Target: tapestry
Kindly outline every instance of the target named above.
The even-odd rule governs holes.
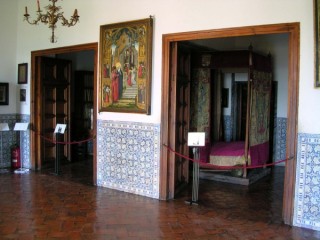
[[[190,106],[191,104],[190,119],[190,123],[191,131],[201,132],[205,132],[207,143],[210,139],[210,81],[210,69],[203,68],[193,70],[193,80],[191,83],[191,99]]]
[[[270,113],[271,94],[272,82],[272,74],[267,72],[253,71],[252,77],[251,88],[251,101],[250,122],[249,137],[250,155],[252,166],[262,164],[267,162],[269,158],[269,135]]]

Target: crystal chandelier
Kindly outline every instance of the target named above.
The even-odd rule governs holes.
[[[50,39],[51,43],[55,43],[56,42],[56,38],[54,34],[54,31],[56,27],[56,23],[60,20],[62,24],[62,26],[69,26],[67,27],[73,26],[77,23],[79,19],[79,16],[76,8],[74,11],[74,13],[71,17],[70,21],[69,21],[63,16],[63,12],[60,12],[61,8],[61,7],[55,5],[58,0],[48,0],[52,2],[52,5],[50,4],[44,8],[46,12],[44,15],[40,9],[40,5],[39,0],[37,0],[37,4],[38,10],[36,11],[37,15],[37,19],[35,20],[30,21],[30,16],[28,13],[27,7],[25,7],[25,11],[24,18],[29,24],[34,25],[38,24],[38,22],[41,22],[45,24],[48,24],[52,32],[51,38]]]

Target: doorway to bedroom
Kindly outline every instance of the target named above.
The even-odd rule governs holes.
[[[189,101],[187,92],[190,91],[187,84],[178,85],[175,76],[174,68],[178,66],[177,60],[178,54],[177,48],[183,43],[196,43],[208,41],[208,39],[212,39],[214,46],[218,46],[217,41],[233,40],[234,45],[238,45],[238,39],[245,36],[251,38],[265,36],[269,37],[282,35],[283,34],[287,36],[288,56],[287,54],[288,63],[287,70],[288,74],[287,79],[288,88],[284,95],[287,103],[287,115],[286,140],[285,157],[289,158],[295,155],[296,137],[296,124],[297,108],[299,64],[299,23],[291,23],[289,24],[282,24],[246,27],[228,29],[193,32],[180,34],[169,34],[163,36],[163,74],[162,85],[163,87],[161,133],[163,144],[169,146],[179,153],[189,156],[189,149],[186,145],[186,136],[188,129],[184,127],[185,123],[190,121],[185,117],[190,115],[188,112],[178,110],[183,108],[187,109],[185,102]],[[177,157],[164,146],[161,152],[161,175],[160,194],[162,199],[169,199],[174,198],[182,187],[187,184],[189,179],[188,172],[189,166],[189,162]],[[283,197],[282,215],[283,219],[286,224],[291,224],[293,215],[293,202],[295,182],[295,158],[291,161],[287,161],[285,167]],[[180,59],[179,62],[188,62],[188,54],[184,50],[185,57]]]

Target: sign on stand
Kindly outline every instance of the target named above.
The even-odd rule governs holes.
[[[200,160],[199,155],[199,147],[205,146],[205,133],[203,132],[189,132],[188,135],[188,146],[193,148],[194,159],[199,161]],[[192,195],[192,200],[186,202],[190,204],[190,205],[195,204],[197,205],[198,203],[199,180],[199,162],[194,162],[193,165],[193,176]]]
[[[196,147],[205,146],[205,133],[203,132],[189,132],[188,135],[188,146],[191,147]]]
[[[65,130],[67,125],[65,124],[57,124],[54,132],[55,134],[59,133],[60,134],[64,134]]]
[[[66,126],[68,125],[64,124],[57,124],[54,132],[56,135],[56,153],[55,166],[55,170],[54,174],[56,175],[60,175],[60,141],[60,135],[63,135],[65,132]]]

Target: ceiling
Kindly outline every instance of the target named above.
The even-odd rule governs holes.
[[[218,38],[210,39],[204,39],[189,41],[188,42],[192,44],[208,48],[214,51],[221,51],[242,50],[247,50],[251,43],[254,51],[267,54],[270,53],[273,55],[273,58],[276,58],[277,54],[277,49],[283,47],[288,48],[288,39],[289,35],[286,33],[282,34],[278,34],[258,35],[235,37]]]

